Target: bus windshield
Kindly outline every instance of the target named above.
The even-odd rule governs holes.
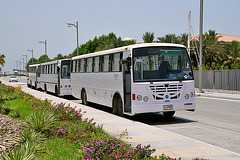
[[[71,70],[70,64],[70,60],[65,60],[67,61],[62,61],[61,64],[61,78],[64,79],[70,79],[70,68]]]
[[[180,81],[185,80],[192,80],[193,76],[189,57],[187,52],[185,48],[175,47],[148,47],[144,48],[138,48],[133,50],[133,65],[134,81],[137,82],[155,81],[178,80]]]

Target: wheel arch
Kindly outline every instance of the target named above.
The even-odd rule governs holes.
[[[118,114],[117,102],[118,98],[120,98],[122,102],[123,105],[123,99],[120,93],[119,92],[115,92],[113,96],[112,103],[112,109],[113,109],[112,113],[117,114]]]

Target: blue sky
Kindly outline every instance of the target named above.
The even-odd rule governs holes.
[[[59,53],[66,55],[72,52],[76,47],[76,29],[67,27],[66,23],[72,23],[79,22],[79,43],[82,44],[95,37],[112,32],[123,38],[128,37],[134,38],[138,42],[142,42],[142,36],[146,31],[154,32],[156,38],[171,33],[179,34],[187,32],[188,20],[188,12],[192,11],[192,26],[195,34],[199,33],[199,20],[200,0],[122,0],[120,1],[114,0],[40,0],[0,0],[0,54],[5,54],[6,58],[6,63],[2,71],[7,71],[12,72],[13,68],[16,68],[16,61],[20,61],[24,54],[28,55],[28,61],[31,57],[31,52],[27,52],[28,49],[34,49],[34,58],[39,58],[44,52],[44,45],[37,42],[40,40],[47,40],[47,52],[49,57],[53,58]],[[204,0],[204,33],[211,29],[215,30],[218,33],[240,36],[240,0]]]

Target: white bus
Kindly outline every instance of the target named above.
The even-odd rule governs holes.
[[[63,60],[59,60],[43,63],[40,64],[41,68],[41,74],[40,72],[41,82],[41,87],[44,91],[49,92],[55,93],[56,95],[61,96],[67,95],[71,95],[70,72],[71,66],[70,68],[71,62],[71,60],[69,59],[65,59]]]
[[[71,78],[72,94],[74,97],[82,99],[83,104],[87,105],[89,101],[91,102],[107,106],[113,108],[113,113],[121,115],[125,114],[133,116],[137,114],[146,113],[163,112],[164,115],[168,117],[172,117],[176,111],[182,110],[195,111],[194,83],[193,72],[191,65],[189,56],[186,49],[183,45],[160,43],[146,43],[144,44],[138,44],[89,54],[78,56],[72,58]]]
[[[27,82],[28,87],[35,88],[35,89],[39,89],[41,87],[40,84],[40,64],[32,64],[34,65],[29,65],[29,73],[28,71],[29,76]]]

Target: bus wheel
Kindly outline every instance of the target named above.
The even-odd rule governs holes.
[[[122,101],[120,97],[118,97],[117,102],[117,108],[118,114],[119,116],[123,116],[123,106]]]
[[[44,88],[44,90],[47,94],[47,87],[45,83]]]
[[[58,89],[57,85],[56,87],[55,85],[55,92],[56,96],[59,96]]]
[[[171,111],[169,112],[163,112],[163,114],[166,118],[170,118],[173,117],[174,113],[175,115],[175,111]]]
[[[82,98],[82,104],[84,105],[88,105],[87,96],[86,91],[85,93],[85,89],[82,93],[81,100]]]
[[[35,89],[37,89],[37,82],[35,82]]]

